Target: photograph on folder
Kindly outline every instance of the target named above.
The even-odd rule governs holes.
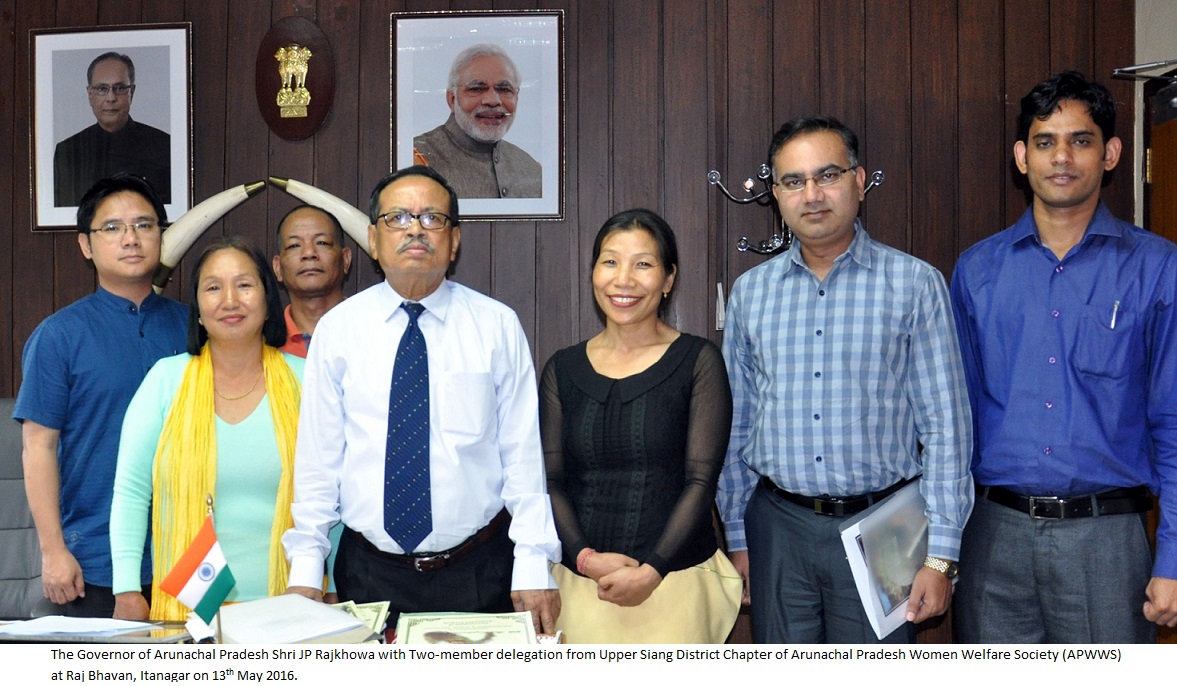
[[[925,513],[925,503],[916,480],[848,521],[840,527],[842,539],[860,597],[875,633],[881,639],[906,622],[906,609],[912,583],[926,556],[928,523]]]

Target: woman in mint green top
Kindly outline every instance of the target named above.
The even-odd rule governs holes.
[[[252,600],[283,592],[288,568],[279,539],[290,524],[294,447],[303,360],[277,351],[286,336],[276,280],[261,252],[242,238],[224,238],[209,245],[198,258],[192,274],[188,354],[162,359],[149,372],[130,404],[123,423],[111,516],[111,545],[114,570],[115,618],[183,620],[188,610],[158,588],[206,518],[206,495],[215,499],[214,525],[227,563],[237,582],[228,601]],[[144,539],[151,529],[154,582],[149,609],[138,579]]]
[[[217,473],[215,526],[222,549],[237,584],[228,597],[230,602],[267,597],[269,539],[281,469],[269,403],[263,401],[241,422],[232,425],[218,417],[216,421]],[[116,496],[127,505],[112,513],[111,542],[115,557],[114,592],[136,589],[135,578],[148,528],[147,507],[152,497],[152,465],[160,433],[185,369],[192,356],[183,354],[159,360],[152,368],[129,406],[123,425],[115,487]],[[301,381],[304,359],[283,353],[285,359]],[[143,512],[137,516],[126,517],[131,511]]]

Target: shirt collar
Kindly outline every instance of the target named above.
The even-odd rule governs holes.
[[[835,259],[835,264],[846,259],[850,259],[868,269],[872,267],[874,258],[871,241],[860,220],[856,218],[854,228],[855,232],[851,242],[845,253]],[[795,269],[809,270],[801,253],[801,242],[794,237],[788,252],[784,254],[788,260],[785,271],[787,273]]]
[[[417,302],[425,306],[425,310],[444,322],[448,308],[452,300],[452,284],[447,279],[443,279],[442,283],[430,294]],[[386,312],[386,322],[399,312],[407,316],[401,309],[401,305],[407,300],[393,289],[386,280],[381,283],[379,292],[382,309]]]
[[[1100,200],[1080,244],[1087,240],[1089,236],[1099,235],[1117,238],[1123,236],[1123,227],[1114,218],[1110,211],[1104,203]],[[1033,206],[1030,206],[1023,214],[1012,228],[1010,236],[1011,242],[1015,244],[1031,239],[1038,244],[1042,243],[1038,238],[1037,227],[1033,215]]]
[[[105,306],[112,307],[119,310],[124,310],[128,308],[136,308],[135,303],[127,299],[112,293],[99,285],[94,294],[97,299]],[[152,290],[138,307],[137,309],[144,311],[151,310],[157,302],[164,299]]]
[[[301,339],[303,335],[292,318],[292,306],[288,304],[284,311],[284,316],[286,324],[286,328],[288,335],[288,340]]]

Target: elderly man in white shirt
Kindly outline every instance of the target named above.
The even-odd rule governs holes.
[[[515,313],[504,304],[444,278],[461,242],[456,195],[444,178],[428,167],[415,166],[387,175],[371,194],[369,244],[387,279],[336,306],[321,319],[306,365],[295,470],[294,526],[283,539],[291,565],[288,591],[320,599],[324,561],[331,549],[327,531],[340,519],[345,526],[333,572],[341,600],[390,601],[392,613],[433,611],[501,612],[531,610],[537,631],[552,632],[561,606],[548,564],[559,560],[560,550],[547,493],[539,435],[535,374],[526,338]]]

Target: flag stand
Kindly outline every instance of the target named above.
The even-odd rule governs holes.
[[[223,602],[217,607],[216,620],[217,624],[216,635],[216,644],[223,644],[223,633],[221,609]],[[211,493],[207,493],[206,497],[207,513],[208,517],[212,518],[214,513],[213,499]]]
[[[206,497],[207,514],[201,529],[159,585],[160,590],[174,597],[187,607],[206,624],[217,623],[216,633],[205,640],[213,640],[217,643],[223,643],[224,632],[220,622],[222,616],[220,610],[236,583],[218,542],[213,520],[213,498],[209,493]]]

